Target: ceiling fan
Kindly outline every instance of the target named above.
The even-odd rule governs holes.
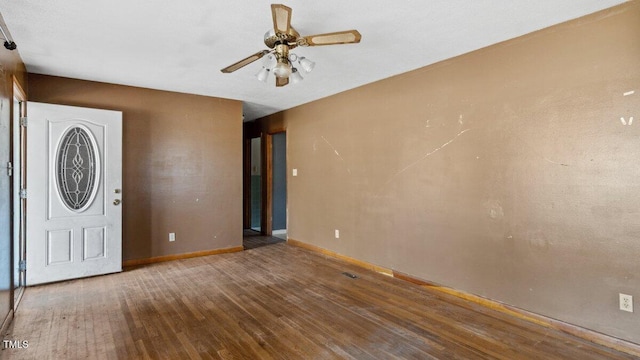
[[[299,57],[289,51],[297,47],[316,46],[339,44],[359,43],[362,35],[356,30],[350,30],[307,36],[301,36],[291,25],[291,19],[292,9],[282,4],[272,4],[271,8],[273,23],[273,28],[264,35],[264,42],[271,50],[263,50],[220,70],[224,73],[231,73],[265,56],[268,56],[262,69],[257,75],[259,80],[266,81],[269,73],[273,72],[276,78],[276,87],[286,86],[290,80],[294,83],[302,79],[297,68],[292,65],[297,62],[304,71],[309,72],[313,69],[315,63],[304,57]],[[275,59],[275,66],[270,66]]]

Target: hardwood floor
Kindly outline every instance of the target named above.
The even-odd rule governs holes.
[[[278,243],[241,252],[166,262],[132,268],[122,273],[27,288],[7,340],[28,340],[28,348],[0,350],[0,357],[10,359],[118,359],[141,358],[166,359],[479,359],[634,359],[630,355],[621,354],[560,332],[528,323],[439,292],[433,292],[407,282],[362,269],[285,243]],[[353,278],[345,276],[344,271],[357,276]]]
[[[258,248],[259,247],[285,242],[285,240],[276,237],[266,236],[261,235],[259,232],[249,229],[244,229],[243,244],[245,250]]]

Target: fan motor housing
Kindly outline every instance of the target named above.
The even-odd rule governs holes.
[[[298,45],[297,41],[300,36],[298,32],[291,26],[288,33],[277,33],[272,29],[271,29],[265,33],[264,42],[266,46],[273,49],[276,45],[281,44],[287,44],[291,50]]]

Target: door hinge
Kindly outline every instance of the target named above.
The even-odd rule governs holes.
[[[20,260],[19,263],[19,269],[17,270],[22,271],[26,271],[26,260]]]
[[[28,122],[28,118],[26,117],[21,117],[20,120],[20,126],[23,127],[27,127]]]
[[[21,199],[26,199],[27,197],[27,190],[25,189],[21,189],[19,194]]]
[[[11,177],[13,174],[13,167],[12,162],[7,162],[7,175]]]

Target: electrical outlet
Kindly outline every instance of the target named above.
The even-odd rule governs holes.
[[[298,175],[298,171],[295,167],[293,170],[292,168],[292,176],[296,177]]]
[[[337,240],[340,236],[339,230],[337,228],[335,231],[335,237]]]
[[[170,242],[174,242],[176,239],[175,233],[169,233],[169,240]]]
[[[619,296],[619,306],[620,310],[629,312],[633,312],[633,299],[632,295],[628,295],[620,293]]]

